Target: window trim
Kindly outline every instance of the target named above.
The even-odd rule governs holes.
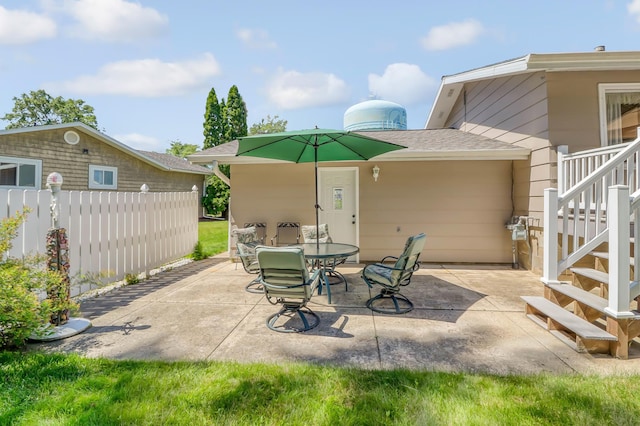
[[[599,115],[600,119],[600,134],[601,146],[605,147],[610,146],[607,135],[606,103],[606,94],[618,92],[622,93],[629,92],[640,92],[640,82],[638,83],[598,83],[598,90]]]
[[[6,185],[0,185],[0,189],[29,189],[40,190],[42,183],[42,160],[17,157],[0,156],[0,162],[4,162],[31,165],[35,166],[35,186]]]
[[[113,167],[100,165],[93,165],[89,164],[88,187],[89,189],[112,190],[117,190],[117,185],[118,171],[117,167]],[[101,184],[94,182],[93,177],[95,171],[105,171],[113,173],[113,185],[107,185]]]

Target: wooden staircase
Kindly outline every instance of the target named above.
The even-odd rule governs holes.
[[[578,352],[603,353],[622,359],[628,359],[630,345],[633,339],[640,336],[640,312],[636,301],[636,309],[631,309],[633,317],[617,318],[607,313],[609,280],[608,267],[609,252],[605,251],[594,251],[584,258],[580,266],[569,268],[571,280],[545,284],[544,297],[521,296],[525,303],[525,314],[531,319]],[[633,277],[633,259],[630,259],[630,270]]]
[[[569,155],[558,155],[558,188],[549,188],[544,191],[543,275],[541,279],[545,286],[544,297],[523,296],[527,316],[578,351],[594,353],[606,353],[621,359],[628,359],[630,343],[640,336],[640,312],[637,305],[640,300],[640,246],[634,242],[640,239],[640,226],[636,227],[634,223],[640,223],[640,137],[633,142],[614,148],[615,152],[602,158],[603,149]]]

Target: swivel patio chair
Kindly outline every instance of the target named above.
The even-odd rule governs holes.
[[[245,228],[237,228],[232,231],[232,236],[235,238],[237,251],[243,267],[246,272],[250,274],[259,274],[259,267],[255,253],[256,246],[263,243],[258,236],[255,227],[249,227]],[[259,278],[259,276],[246,285],[245,290],[252,293],[263,293]]]
[[[362,278],[371,289],[376,285],[382,286],[381,292],[367,301],[366,306],[376,312],[391,314],[402,314],[413,310],[413,303],[405,296],[400,293],[401,287],[409,285],[413,274],[420,266],[418,259],[420,254],[424,247],[426,237],[424,232],[407,238],[404,250],[399,257],[387,256],[378,263],[367,265],[362,271]],[[388,261],[396,261],[393,265],[384,263]]]
[[[275,247],[257,246],[256,253],[260,270],[260,281],[263,287],[265,296],[270,303],[283,305],[280,310],[267,318],[266,324],[269,329],[279,332],[299,332],[311,330],[319,324],[320,320],[318,316],[306,306],[319,284],[320,274],[318,270],[309,273],[305,260],[303,249],[299,247]]]
[[[248,223],[244,223],[244,228],[254,227],[259,241],[260,241],[260,244],[265,244],[266,238],[266,223],[262,222],[250,222]]]
[[[278,222],[276,228],[276,233],[271,239],[271,245],[276,246],[284,246],[298,244],[300,243],[300,224],[296,222]]]
[[[332,243],[333,241],[329,233],[328,224],[319,224],[317,230],[315,225],[302,225],[301,230],[304,243],[315,243],[319,240],[320,243]],[[330,284],[335,284],[344,281],[345,285],[345,290],[348,290],[347,285],[347,281],[343,275],[335,269],[337,266],[345,263],[348,257],[336,257],[325,261],[325,272],[331,277],[336,277],[339,281]],[[313,267],[319,267],[319,265],[312,263]]]

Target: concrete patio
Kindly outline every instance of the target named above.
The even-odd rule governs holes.
[[[366,300],[378,291],[369,289],[358,275],[363,265],[346,265],[339,269],[348,279],[349,288],[346,292],[343,284],[332,287],[332,305],[327,304],[326,294],[314,296],[309,307],[320,316],[321,324],[310,332],[286,334],[270,331],[265,324],[266,318],[280,308],[268,303],[263,295],[246,292],[243,288],[253,277],[223,256],[188,264],[156,275],[141,283],[120,288],[98,297],[85,300],[81,305],[82,316],[91,320],[93,326],[85,332],[63,340],[28,345],[33,350],[74,352],[85,356],[118,359],[191,360],[283,363],[288,362],[306,362],[372,369],[408,368],[441,371],[483,372],[500,374],[559,373],[613,374],[620,373],[640,373],[640,342],[633,341],[629,360],[619,360],[603,355],[578,353],[524,316],[522,295],[542,295],[543,287],[537,276],[528,271],[511,269],[509,265],[423,265],[403,293],[415,303],[415,310],[405,315],[386,315],[374,313],[365,307]]]

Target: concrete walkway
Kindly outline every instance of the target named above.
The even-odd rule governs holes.
[[[81,303],[82,316],[91,320],[93,326],[85,332],[63,340],[30,344],[29,349],[74,352],[87,356],[117,359],[193,360],[282,363],[287,362],[306,362],[374,369],[406,368],[445,371],[481,372],[503,374],[523,374],[549,372],[599,374],[640,373],[640,343],[633,341],[629,360],[617,360],[608,356],[578,353],[524,316],[521,295],[542,295],[543,287],[537,276],[528,271],[512,269],[508,266],[444,265],[423,265],[403,293],[416,304],[414,311],[403,315],[386,315],[374,313],[365,307],[366,300],[373,294],[358,275],[362,265],[348,265],[339,269],[348,278],[348,292],[342,284],[332,287],[332,304],[328,306],[325,294],[313,297],[309,307],[320,316],[321,324],[310,332],[285,334],[271,331],[265,325],[266,318],[280,308],[268,303],[262,295],[246,292],[243,287],[253,278],[240,267],[221,256],[179,267],[159,274],[138,284],[127,286]]]

